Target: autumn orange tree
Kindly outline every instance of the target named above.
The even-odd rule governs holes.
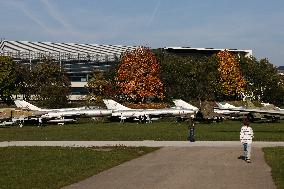
[[[222,92],[225,96],[230,97],[234,97],[238,96],[238,94],[245,91],[245,84],[246,84],[241,72],[239,63],[233,54],[232,54],[226,50],[224,51],[220,51],[217,55],[217,56],[219,60],[218,70],[220,77],[220,83]]]
[[[163,84],[159,77],[159,63],[157,59],[153,53],[149,48],[144,47],[140,47],[134,50],[125,52],[122,56],[121,63],[119,67],[116,79],[119,88],[122,94],[131,99],[137,101],[143,102],[148,97],[152,97],[162,99],[164,98],[164,93]]]

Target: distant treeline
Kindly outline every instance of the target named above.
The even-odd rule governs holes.
[[[98,104],[101,103],[103,98],[110,98],[121,101],[138,102],[169,102],[173,99],[182,99],[186,101],[213,101],[240,100],[245,97],[256,100],[272,103],[276,105],[284,105],[284,78],[277,73],[277,68],[266,59],[259,60],[254,57],[246,57],[239,55],[233,55],[226,51],[217,54],[210,57],[205,56],[195,57],[183,57],[168,53],[162,50],[151,51],[149,48],[141,47],[140,49],[124,53],[113,65],[107,72],[101,72],[95,69],[91,76],[86,87],[89,93],[86,99],[86,103],[94,102]],[[40,105],[47,107],[62,107],[67,105],[70,92],[71,83],[68,78],[66,73],[54,61],[46,59],[41,63],[31,68],[25,65],[16,63],[10,58],[1,56],[0,59],[0,96],[1,100],[8,104],[12,104],[13,100],[12,95],[22,94],[25,100],[29,100],[32,98],[39,101]]]

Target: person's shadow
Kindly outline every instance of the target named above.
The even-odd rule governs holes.
[[[238,159],[246,161],[245,160],[245,156],[242,155],[238,157]]]

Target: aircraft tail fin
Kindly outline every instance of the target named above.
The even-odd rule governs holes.
[[[220,109],[228,109],[229,108],[230,109],[239,108],[235,106],[225,102],[220,102],[218,103],[217,104]]]
[[[105,104],[107,107],[107,109],[118,110],[131,110],[131,108],[129,108],[125,106],[124,106],[121,104],[113,100],[109,99],[105,99],[103,100]]]
[[[180,99],[175,100],[173,101],[176,106],[179,107],[186,109],[190,109],[196,111],[200,110],[196,107]]]
[[[39,111],[42,109],[29,103],[23,100],[16,100],[14,101],[16,106],[19,108],[27,109],[35,111]]]

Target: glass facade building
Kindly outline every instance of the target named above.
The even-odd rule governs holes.
[[[28,65],[32,67],[33,65],[41,62],[44,58],[49,58],[60,64],[60,67],[65,70],[69,77],[71,81],[72,91],[73,94],[83,94],[87,92],[84,88],[88,80],[90,74],[96,69],[104,71],[108,69],[114,61],[117,61],[124,52],[133,50],[137,48],[137,46],[109,45],[87,44],[65,43],[40,42],[20,41],[11,41],[5,40],[0,42],[0,55],[5,56],[9,56],[13,58],[15,62]]]

